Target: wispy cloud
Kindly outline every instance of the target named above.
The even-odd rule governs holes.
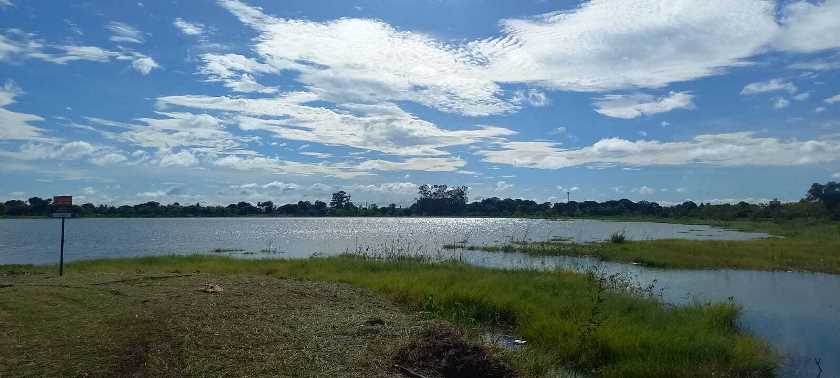
[[[110,38],[111,41],[122,43],[130,43],[141,44],[145,42],[145,39],[142,32],[135,28],[123,22],[111,21],[105,26],[112,34]]]
[[[36,38],[35,34],[25,33],[19,30],[13,30],[4,35],[0,34],[0,62],[6,61],[16,63],[29,59],[36,59],[60,65],[78,61],[106,62],[115,61],[130,61],[132,68],[144,75],[148,74],[152,70],[160,67],[154,59],[144,54],[128,49],[123,49],[119,51],[111,51],[94,46],[74,45],[53,45]]]
[[[179,17],[174,20],[173,24],[184,34],[190,36],[200,36],[205,34],[206,28],[203,24],[195,22],[190,22],[183,19]]]
[[[751,132],[699,135],[688,141],[667,142],[644,140],[632,141],[619,138],[602,139],[592,145],[576,149],[563,149],[550,142],[509,142],[501,144],[501,149],[479,151],[486,162],[532,168],[553,169],[585,165],[616,165],[633,166],[688,165],[695,164],[713,166],[789,166],[840,161],[840,140],[835,137],[823,137],[818,140],[784,140],[768,137],[757,137]]]
[[[7,80],[4,85],[0,88],[0,140],[35,140],[44,138],[42,129],[33,125],[32,122],[43,121],[42,117],[36,115],[23,113],[14,112],[5,108],[7,106],[15,103],[17,97],[24,93],[12,80]]]

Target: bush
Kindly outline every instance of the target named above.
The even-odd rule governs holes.
[[[611,234],[609,239],[611,243],[623,243],[626,241],[626,237],[625,230],[620,230],[622,231],[617,231]]]

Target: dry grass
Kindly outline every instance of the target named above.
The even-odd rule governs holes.
[[[176,276],[95,273],[60,279],[44,274],[6,277],[3,282],[14,285],[0,289],[0,376],[304,376],[389,377],[398,376],[391,361],[394,351],[408,342],[409,337],[422,331],[427,322],[405,312],[365,290],[342,284],[288,280],[265,276],[200,274]],[[200,290],[208,283],[218,284],[225,290],[217,295]]]

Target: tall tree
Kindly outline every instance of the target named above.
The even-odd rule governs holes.
[[[331,208],[338,209],[343,209],[352,206],[351,197],[349,194],[342,190],[337,192],[333,193],[329,204]]]

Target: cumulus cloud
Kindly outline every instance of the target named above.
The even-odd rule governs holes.
[[[43,121],[42,117],[36,115],[9,111],[6,107],[15,103],[17,97],[24,93],[13,81],[9,80],[0,88],[0,140],[34,140],[43,138],[43,130],[31,124],[32,122]]]
[[[642,140],[632,141],[619,138],[602,139],[592,145],[576,149],[563,149],[551,142],[503,142],[500,149],[479,151],[486,162],[541,169],[555,169],[577,166],[622,165],[627,166],[699,165],[716,166],[789,166],[840,161],[840,140],[836,137],[823,137],[818,140],[784,140],[768,137],[758,137],[749,131],[737,133],[699,135],[688,141],[665,142],[652,140]]]
[[[828,104],[834,104],[840,102],[840,94],[827,98],[823,101]]]
[[[73,141],[66,143],[58,144],[51,142],[26,143],[20,146],[18,150],[13,152],[5,151],[0,151],[0,156],[20,160],[76,160],[91,156],[98,149],[86,141]]]
[[[125,23],[115,21],[111,21],[105,26],[112,34],[110,38],[111,41],[122,43],[131,43],[142,44],[144,41],[143,33],[137,29]]]
[[[670,92],[668,95],[657,98],[651,95],[645,94],[615,95],[608,95],[600,98],[595,101],[595,111],[603,115],[616,118],[629,119],[636,118],[645,115],[650,115],[667,112],[677,109],[694,109],[693,96],[687,92]]]
[[[137,71],[144,75],[148,75],[152,70],[160,67],[156,61],[150,57],[146,56],[136,57],[132,62],[132,67]]]
[[[518,90],[514,92],[514,96],[511,100],[513,103],[518,105],[523,104],[527,104],[531,106],[538,107],[542,107],[546,106],[550,104],[550,100],[544,92],[538,90],[532,89],[527,90]]]
[[[190,36],[202,36],[205,32],[205,26],[200,23],[187,21],[179,17],[174,20],[173,24],[184,34]]]
[[[799,89],[792,83],[779,79],[773,79],[768,81],[751,83],[745,86],[740,93],[742,95],[751,95],[771,92],[784,91],[794,95]]]

